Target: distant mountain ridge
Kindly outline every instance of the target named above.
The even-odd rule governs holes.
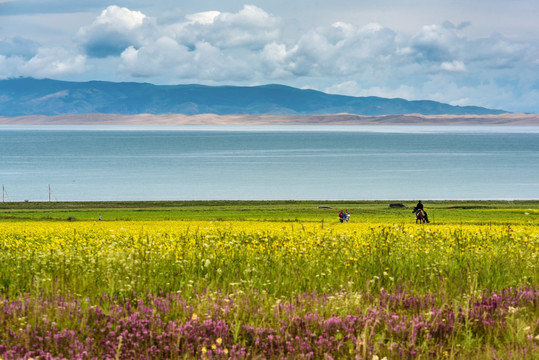
[[[72,82],[44,79],[18,78],[16,79],[0,80],[0,116],[50,115],[100,113],[129,115],[138,114],[215,114],[220,115],[243,114],[300,115],[345,113],[370,116],[409,114],[438,115],[442,114],[457,115],[477,115],[500,114],[506,111],[473,106],[456,106],[428,100],[410,101],[398,98],[392,99],[377,97],[357,97],[328,94],[313,90],[304,90],[276,84],[248,87],[230,86],[178,85],[155,85],[147,83],[121,83],[100,81]]]

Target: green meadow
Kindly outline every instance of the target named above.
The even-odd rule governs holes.
[[[134,202],[70,202],[0,203],[0,221],[36,220],[53,221],[94,221],[101,215],[103,221],[192,220],[242,220],[315,222],[324,221],[336,221],[339,210],[349,210],[353,222],[407,223],[415,219],[411,211],[416,202],[412,201],[182,201]],[[539,217],[539,201],[423,201],[432,223],[445,224],[465,223],[470,224],[537,224]],[[389,204],[400,203],[405,208],[389,208]]]

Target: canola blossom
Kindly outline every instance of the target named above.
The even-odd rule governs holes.
[[[0,234],[0,358],[11,359],[24,357],[97,359],[102,358],[360,358],[464,358],[489,351],[485,358],[510,357],[531,359],[539,354],[539,270],[539,225],[422,225],[408,224],[239,221],[109,221],[103,222],[24,222],[2,223]]]
[[[413,280],[413,286],[450,292],[463,287],[471,291],[538,283],[537,255],[539,251],[539,233],[536,226],[506,226],[448,225],[434,226],[362,224],[331,225],[316,223],[303,224],[279,222],[198,222],[157,221],[153,222],[39,223],[6,223],[0,229],[0,290],[10,295],[20,293],[63,292],[83,295],[99,293],[120,294],[132,292],[174,292],[195,289],[219,289],[225,291],[253,289],[264,290],[277,296],[288,296],[306,291],[329,292],[344,289],[354,290],[405,283]]]

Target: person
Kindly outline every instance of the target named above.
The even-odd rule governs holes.
[[[339,217],[340,224],[341,223],[343,223],[344,219],[344,215],[343,210],[341,210],[338,215]]]
[[[349,222],[350,218],[350,212],[349,214],[348,210],[346,210],[344,215],[345,221],[345,222]]]
[[[102,220],[102,216],[100,214],[98,217],[99,222],[100,221]]]
[[[428,219],[428,215],[426,211],[424,210],[424,206],[421,201],[420,199],[416,205],[416,208],[419,212],[419,210],[423,211],[425,218],[425,220],[428,224],[430,221]]]

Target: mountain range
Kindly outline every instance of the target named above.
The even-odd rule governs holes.
[[[139,114],[184,114],[188,115],[209,114],[225,115],[240,114],[296,115],[344,113],[371,116],[409,114],[436,115],[440,114],[459,115],[477,115],[500,114],[506,111],[473,106],[456,106],[428,100],[418,100],[410,101],[398,98],[391,99],[371,96],[367,97],[356,97],[330,94],[313,90],[307,90],[276,84],[248,87],[230,86],[178,85],[155,85],[147,83],[93,81],[83,82],[70,82],[47,79],[18,78],[12,79],[0,80],[0,116],[7,116],[81,114],[97,113],[130,115]]]

